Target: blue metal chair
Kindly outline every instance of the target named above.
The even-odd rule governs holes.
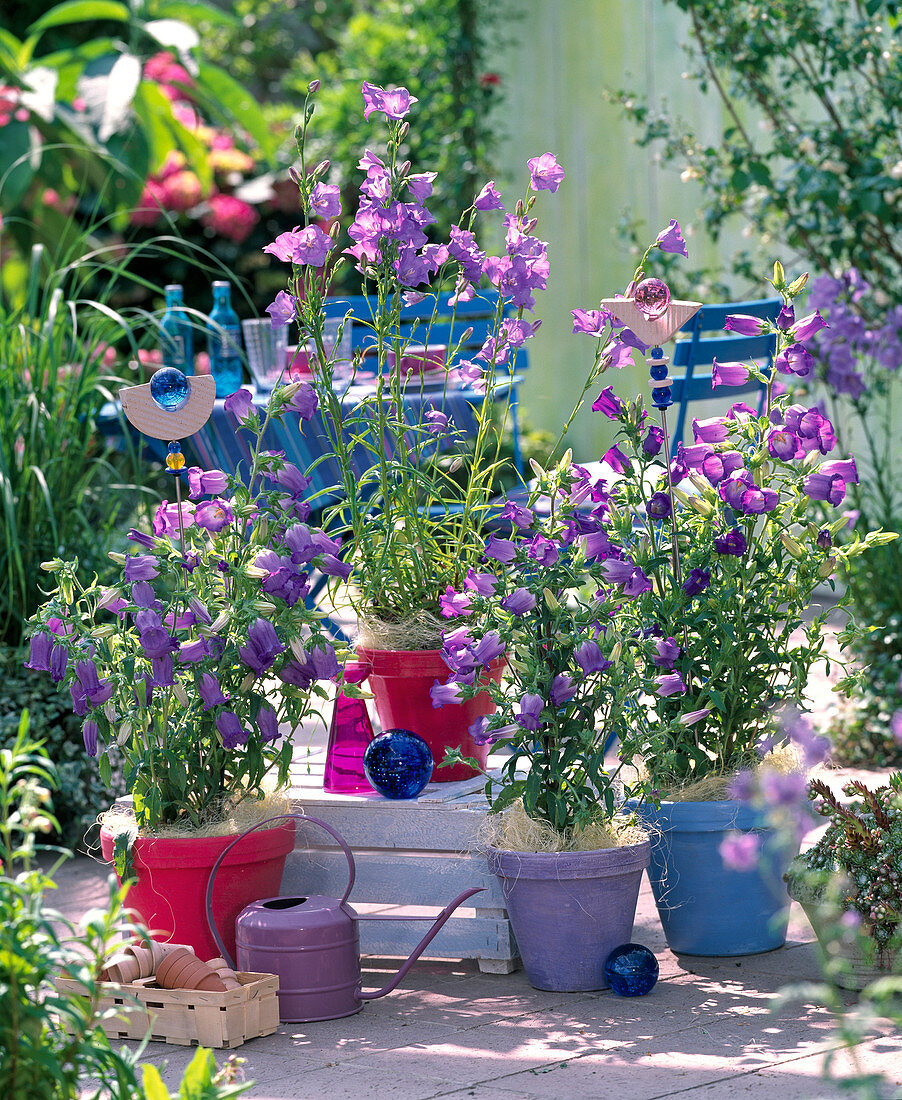
[[[676,416],[673,426],[670,450],[672,458],[684,436],[688,407],[691,402],[712,399],[712,380],[711,365],[716,357],[720,363],[754,362],[767,374],[772,367],[776,341],[774,335],[744,336],[723,330],[727,315],[742,314],[768,320],[776,318],[782,306],[780,297],[714,305],[705,305],[679,331],[688,334],[688,339],[678,339],[674,345],[671,368],[683,368],[683,375],[672,379],[671,388]],[[757,380],[751,379],[745,386],[730,387],[730,396],[757,393],[761,404],[763,393]],[[701,373],[696,373],[698,367],[709,368]]]

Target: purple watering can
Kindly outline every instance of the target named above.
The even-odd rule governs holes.
[[[469,888],[441,911],[430,929],[389,983],[375,991],[362,991],[361,984],[358,920],[433,920],[429,917],[394,917],[384,914],[359,916],[347,902],[357,874],[352,853],[343,838],[324,821],[302,814],[282,814],[257,823],[224,849],[211,870],[206,891],[206,912],[212,935],[224,958],[233,965],[212,916],[213,885],[218,868],[231,848],[250,833],[271,822],[293,817],[320,826],[339,844],[349,863],[349,881],[341,899],[318,895],[306,897],[271,897],[252,903],[243,909],[236,920],[237,969],[243,971],[278,974],[281,1022],[307,1022],[337,1018],[357,1013],[366,1001],[384,996],[395,988],[454,911],[466,900],[485,888]]]

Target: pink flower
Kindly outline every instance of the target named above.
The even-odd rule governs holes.
[[[152,226],[158,221],[165,206],[163,184],[150,177],[145,183],[140,197],[130,216],[131,224],[141,226]]]
[[[200,221],[219,235],[239,244],[244,242],[260,219],[253,207],[232,195],[217,193],[210,197],[207,210]]]
[[[729,833],[721,843],[718,850],[725,866],[736,871],[750,871],[758,864],[760,843],[759,838],[753,833]]]
[[[531,174],[531,188],[537,191],[544,190],[556,192],[565,175],[563,168],[559,165],[554,155],[549,151],[539,157],[530,159],[527,164]]]
[[[185,212],[198,205],[203,196],[203,188],[197,175],[189,170],[181,170],[167,177],[162,183],[162,201],[166,209],[178,212]]]

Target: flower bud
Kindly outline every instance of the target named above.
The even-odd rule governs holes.
[[[410,160],[405,160],[401,165],[398,171],[399,177],[403,179],[408,175],[411,169],[412,165]]]
[[[315,178],[321,177],[327,173],[330,167],[330,159],[325,159],[318,164],[314,169],[313,174]]]
[[[133,732],[133,724],[129,721],[124,721],[120,727],[119,733],[116,740],[118,746],[122,747],[127,743]]]
[[[827,579],[832,576],[836,566],[836,560],[833,556],[825,560],[818,569],[818,576],[822,579]]]
[[[274,615],[278,609],[271,602],[263,600],[253,601],[253,607],[263,615]]]
[[[823,528],[818,532],[815,540],[817,547],[825,551],[829,551],[832,547],[833,543],[832,535],[829,528]]]
[[[114,562],[119,565],[124,565],[127,559],[127,555],[123,553],[113,552],[109,552],[108,557]],[[42,568],[46,567],[42,563]]]
[[[210,626],[210,631],[215,634],[219,633],[228,625],[230,618],[228,611],[222,611],[217,617],[215,621]]]
[[[249,691],[256,681],[256,676],[254,672],[249,672],[242,681],[239,690],[243,693]]]
[[[116,723],[118,716],[116,708],[111,699],[109,700],[103,705],[103,712],[108,721],[112,726]]]
[[[555,611],[559,609],[560,603],[550,589],[546,588],[543,589],[543,594],[546,605],[551,611]]]
[[[178,681],[173,687],[173,693],[178,701],[183,707],[188,708],[190,705],[190,699],[186,690],[183,684]]]
[[[797,560],[801,560],[805,558],[806,552],[804,545],[798,540],[785,531],[780,531],[780,539],[783,545],[793,558]]]
[[[296,167],[292,166],[288,170],[288,175],[291,181],[300,186],[302,178],[299,171]]]
[[[525,234],[530,234],[536,227],[538,222],[538,218],[533,218],[526,221],[522,227],[522,232]]]
[[[405,140],[409,133],[410,128],[409,124],[406,120],[398,129],[398,141],[401,141]],[[409,165],[408,170],[409,172]]]
[[[53,559],[47,561],[41,562],[41,569],[48,572],[58,572],[62,564],[61,559]],[[124,561],[124,555],[121,556]]]
[[[525,211],[524,203],[522,199],[518,199],[515,208],[515,214],[518,218],[522,217]]]
[[[308,95],[315,95],[319,90],[321,86],[321,82],[317,77],[309,83],[308,88]]]

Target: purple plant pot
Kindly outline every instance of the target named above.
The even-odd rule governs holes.
[[[530,983],[538,989],[558,991],[587,991],[608,988],[603,965],[613,949],[631,941],[641,876],[650,859],[650,843],[646,841],[636,845],[582,852],[548,853],[517,852],[489,847],[487,853],[489,869],[499,877],[525,971]]]

